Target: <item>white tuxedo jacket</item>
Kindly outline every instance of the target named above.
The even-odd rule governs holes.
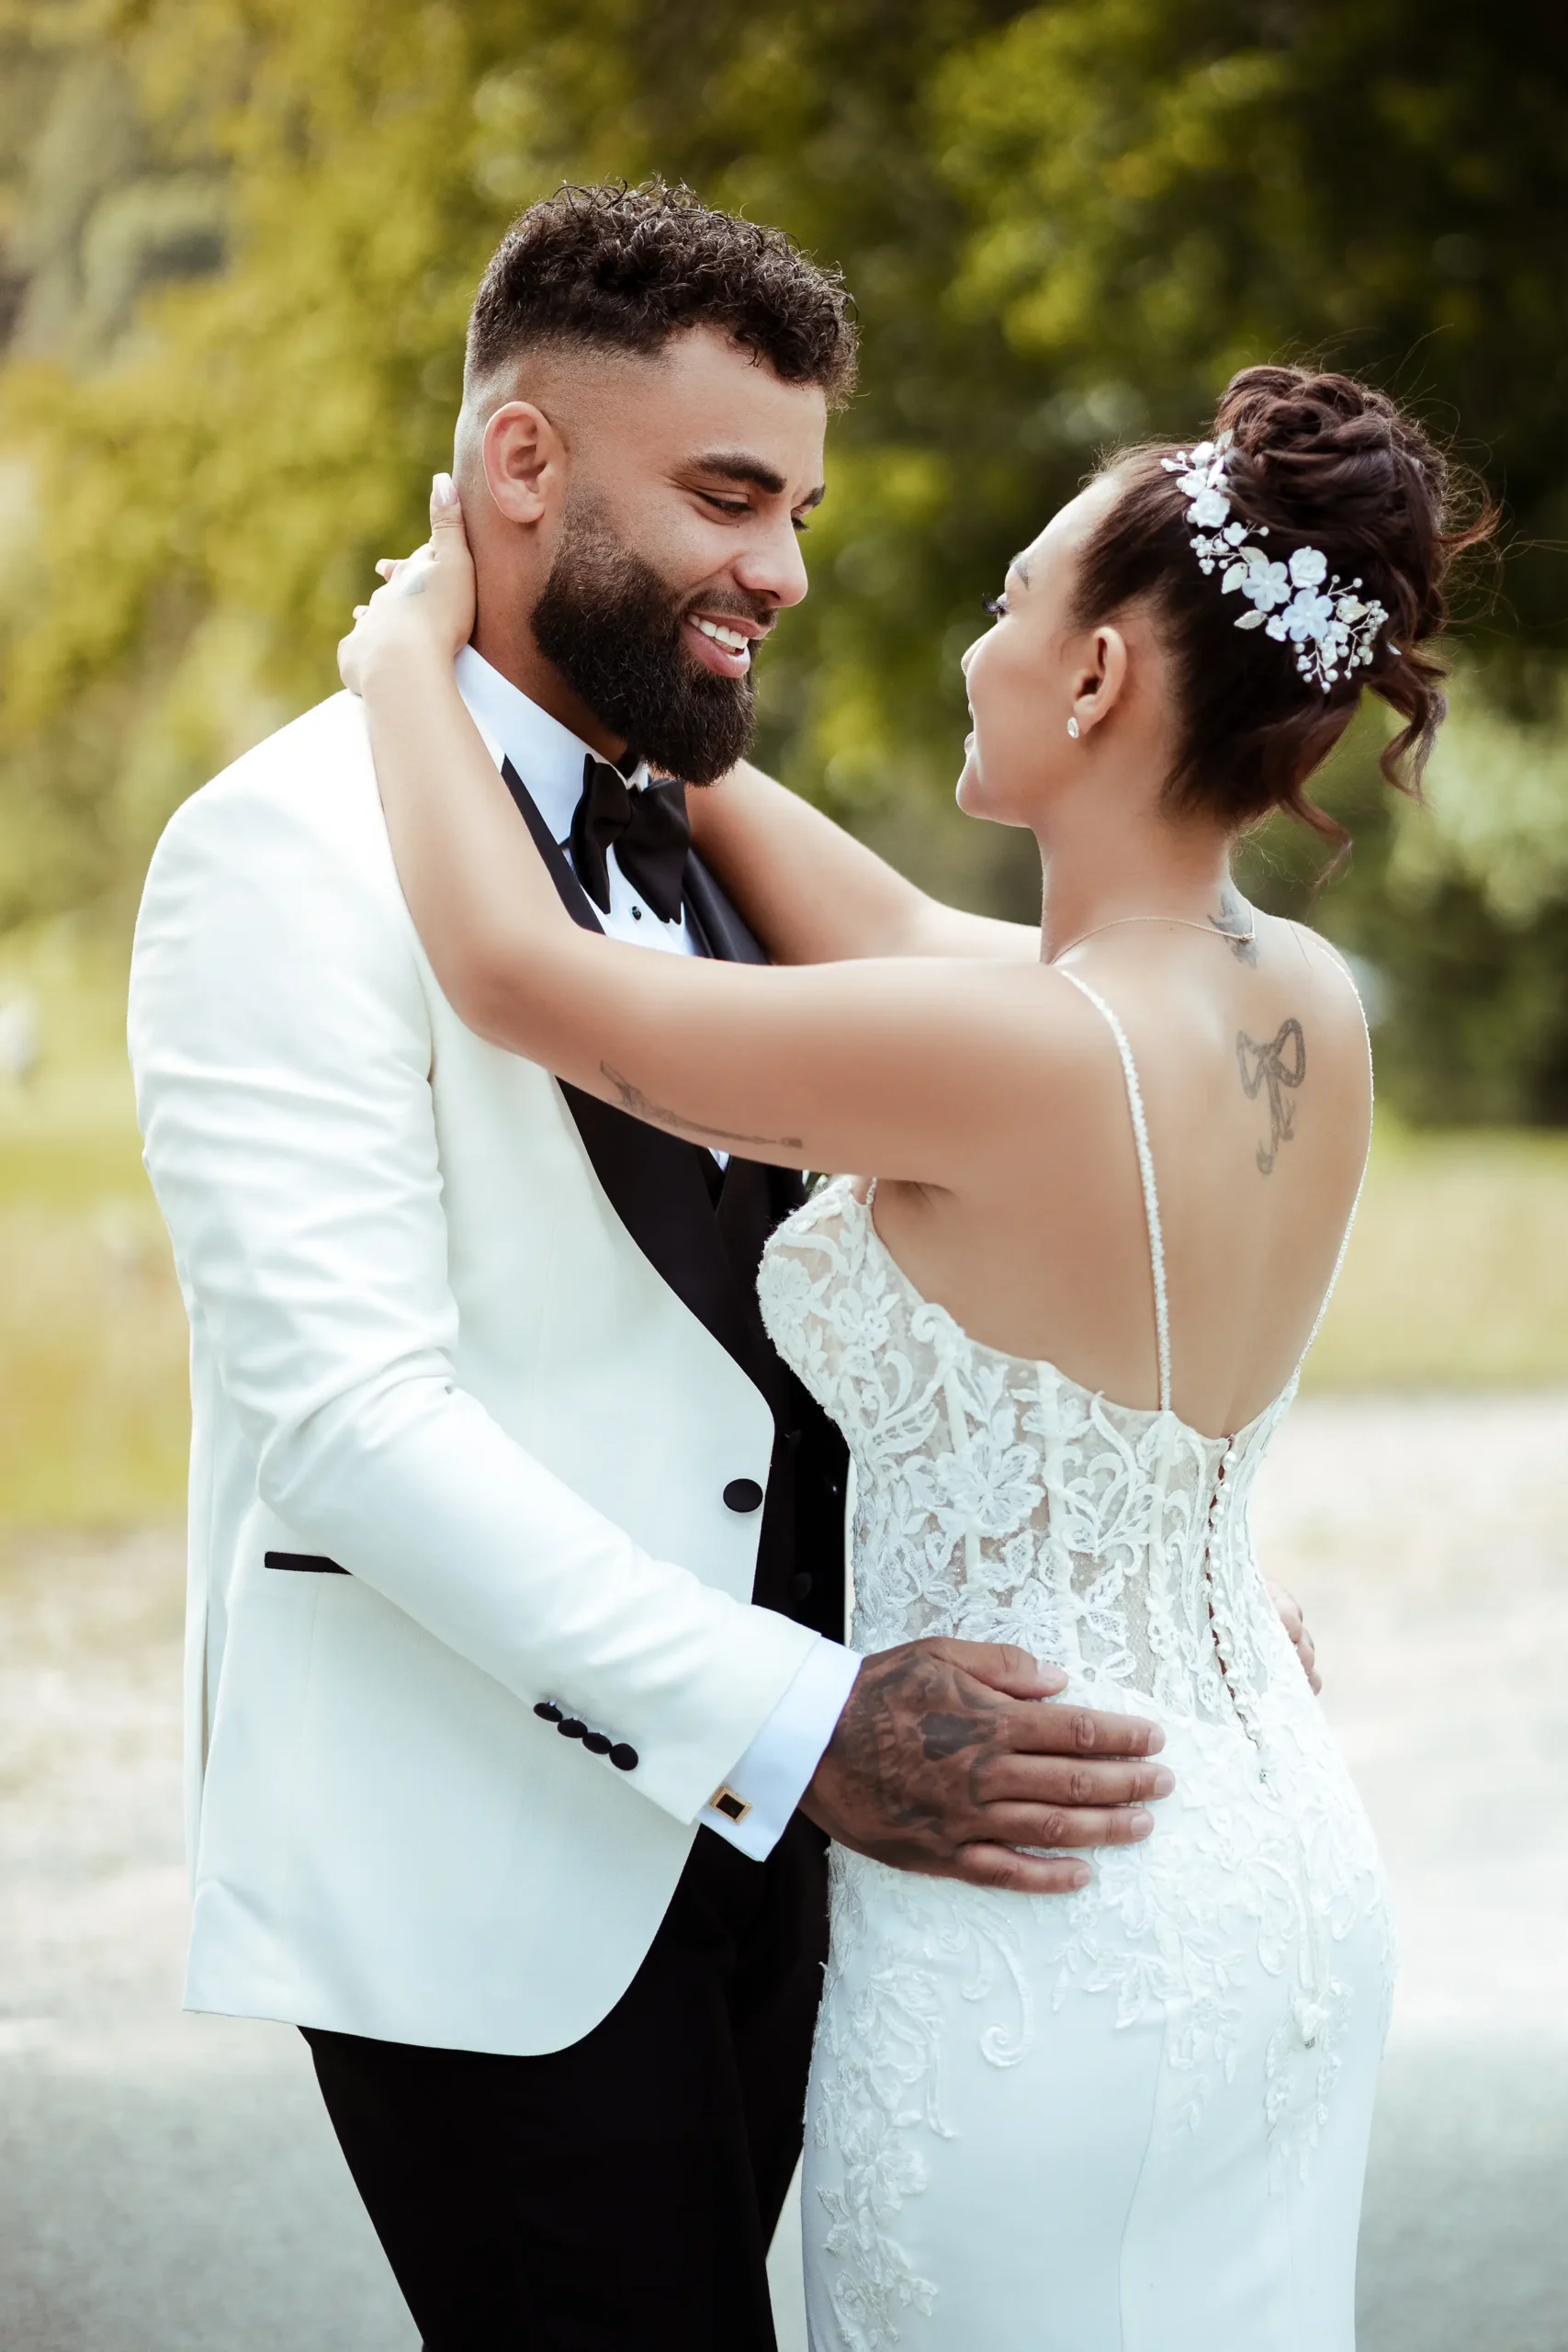
[[[192,1329],[193,1434],[186,1687],[193,1914],[187,2005],[432,2045],[534,2053],[570,2045],[613,2007],[646,1953],[686,1858],[697,1816],[787,1690],[818,1637],[750,1602],[760,1520],[725,1506],[726,1485],[768,1481],[773,1422],[761,1392],[643,1255],[604,1195],[553,1079],[473,1036],[443,1000],[402,901],[387,840],[359,704],[339,695],[249,753],[179,809],[155,854],[136,935],[130,1028],[147,1166],[169,1227]],[[613,1756],[558,1736],[533,1708],[551,1701],[610,1740]]]

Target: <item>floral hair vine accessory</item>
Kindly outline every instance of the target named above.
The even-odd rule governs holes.
[[[1360,578],[1346,588],[1337,576],[1329,576],[1326,557],[1310,545],[1297,548],[1286,561],[1273,561],[1257,541],[1268,536],[1267,528],[1233,521],[1224,469],[1235,435],[1227,430],[1215,439],[1160,461],[1164,469],[1179,476],[1177,486],[1190,500],[1186,520],[1195,527],[1190,543],[1204,575],[1223,563],[1222,594],[1239,593],[1252,607],[1240,615],[1235,626],[1246,631],[1263,627],[1269,638],[1294,645],[1298,670],[1325,693],[1339,677],[1372,662],[1377,633],[1390,616],[1382,603],[1359,598]]]

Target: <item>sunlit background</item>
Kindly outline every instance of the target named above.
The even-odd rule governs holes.
[[[1038,881],[1017,839],[966,826],[951,806],[963,721],[956,662],[1008,559],[1110,443],[1196,433],[1229,373],[1250,361],[1323,355],[1397,391],[1487,484],[1505,513],[1501,560],[1466,581],[1454,648],[1453,714],[1421,808],[1393,802],[1375,780],[1378,721],[1358,726],[1322,795],[1356,835],[1350,865],[1322,890],[1312,844],[1269,832],[1247,850],[1247,881],[1266,904],[1313,915],[1354,957],[1375,1027],[1381,1109],[1370,1185],[1343,1283],[1309,1374],[1323,1487],[1369,1429],[1458,1543],[1499,1570],[1495,1503],[1453,1480],[1475,1431],[1537,1430],[1521,1475],[1547,1498],[1568,1423],[1568,15],[1519,0],[774,0],[756,10],[644,0],[0,0],[0,1593],[20,1658],[44,1588],[71,1574],[107,1609],[124,1559],[174,1558],[186,1440],[184,1318],[139,1159],[120,1034],[130,926],[148,854],[167,814],[208,774],[336,684],[332,649],[378,555],[421,537],[426,481],[447,458],[470,288],[505,221],[562,179],[661,173],[785,228],[847,272],[864,329],[863,391],[830,444],[830,495],[807,540],[812,595],[781,628],[762,677],[763,758],[924,882],[971,903],[1027,915]],[[1488,2336],[1495,2352],[1562,2352],[1568,2310]],[[1531,1520],[1546,1611],[1563,1559],[1556,1506]],[[29,2345],[141,2345],[55,2314]],[[0,2032],[27,1999],[0,1976]],[[38,1753],[71,1736],[44,1707]]]

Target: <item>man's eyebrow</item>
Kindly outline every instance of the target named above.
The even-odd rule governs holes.
[[[787,486],[784,477],[762,459],[746,451],[719,451],[704,454],[692,460],[694,470],[756,487],[772,496],[781,495]],[[825,484],[819,484],[799,503],[805,509],[814,509],[825,497]]]

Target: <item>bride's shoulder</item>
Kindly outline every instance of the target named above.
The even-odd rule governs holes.
[[[1072,1064],[1105,1038],[1108,1006],[1099,990],[1057,965],[1015,961],[977,962],[961,958],[952,964],[952,984],[967,997],[967,1026],[988,1026],[998,1039],[1010,1035],[1021,1050]]]
[[[1298,981],[1304,980],[1313,989],[1324,1014],[1337,1013],[1353,1035],[1363,1034],[1368,1023],[1366,997],[1371,975],[1307,923],[1285,918],[1262,919],[1283,963],[1294,962]]]
[[[1371,1036],[1364,996],[1369,990],[1369,973],[1307,924],[1278,919],[1269,922],[1259,981],[1263,984],[1261,1037],[1279,1021],[1295,1028],[1294,1064],[1324,1106],[1336,1114],[1330,1124],[1349,1137],[1363,1139],[1371,1115],[1373,1088]]]
[[[982,1057],[1000,1097],[1016,1102],[1031,1100],[1054,1115],[1093,1116],[1121,1102],[1124,1080],[1121,1054],[1132,1050],[1132,1032],[1142,1035],[1148,1025],[1136,990],[1109,978],[1102,991],[1098,980],[1044,963],[999,966],[991,968],[989,1002],[994,1012],[993,1047]],[[1012,1050],[998,1050],[1005,1036]],[[1022,1084],[1023,1097],[1012,1091]]]

